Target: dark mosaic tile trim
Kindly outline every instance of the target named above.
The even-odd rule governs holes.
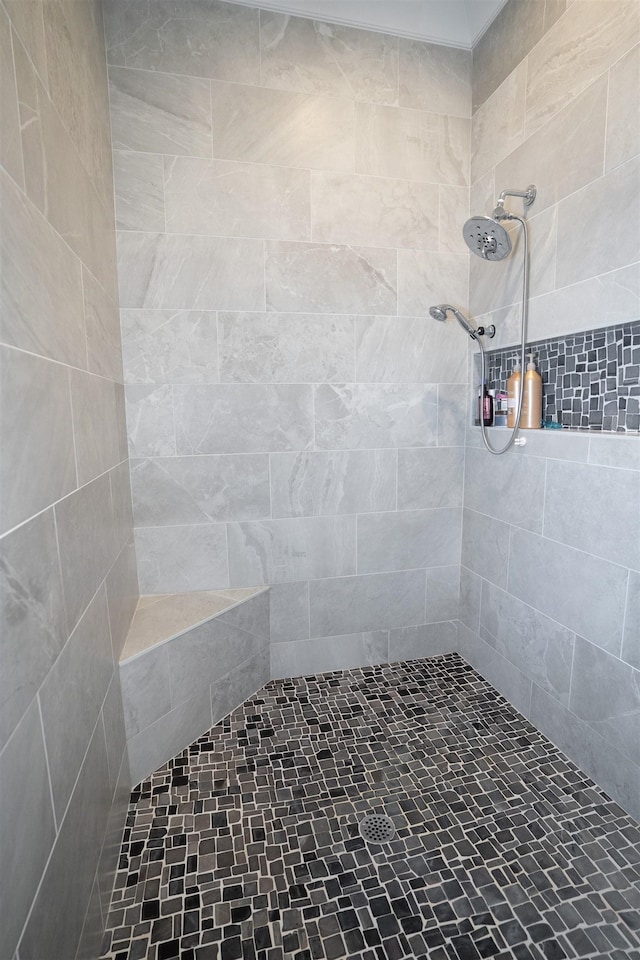
[[[640,431],[640,320],[625,325],[590,331],[550,340],[533,342],[527,350],[536,354],[536,362],[543,381],[543,418],[573,429],[635,433]],[[520,349],[512,348],[489,353],[488,389],[506,391],[506,382],[513,369]]]
[[[377,960],[436,960],[605,958],[640,960],[640,828],[456,654],[271,683],[133,791],[103,954],[111,960]],[[360,816],[374,811],[387,813],[395,822],[397,837],[384,847],[367,846],[357,833]]]

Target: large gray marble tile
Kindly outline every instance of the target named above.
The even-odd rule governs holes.
[[[312,387],[299,384],[226,384],[217,386],[184,386],[176,388],[176,412],[177,454],[182,455],[225,453],[244,453],[304,449],[313,441]]]
[[[545,485],[545,462],[542,458],[523,456],[517,453],[505,456],[501,462],[501,470],[496,472],[494,458],[482,449],[468,449],[466,455],[466,475],[471,479],[465,486],[465,506],[479,513],[484,513],[498,520],[541,533]],[[491,490],[491,496],[487,498],[487,490]]]
[[[7,0],[4,6],[12,22],[13,27],[24,46],[44,83],[48,84],[46,65],[46,51],[44,30],[43,9],[44,4],[39,0],[29,3],[25,3],[21,0]]]
[[[459,616],[460,563],[453,565],[449,565],[430,568],[426,569],[426,608],[425,623],[429,624],[457,620]]]
[[[471,182],[474,183],[508,155],[524,140],[524,108],[526,92],[526,61],[522,61],[474,114],[472,124],[471,155]]]
[[[460,560],[460,552],[462,521],[462,511],[457,508],[442,508],[429,510],[412,510],[388,513],[366,514],[358,516],[358,572],[362,574],[457,564]]]
[[[617,436],[591,433],[589,439],[588,462],[592,464],[640,471],[640,436],[635,436],[628,434]]]
[[[509,525],[475,510],[465,509],[463,514],[462,563],[480,576],[500,587],[506,588],[509,556],[510,530]]]
[[[338,245],[268,241],[265,246],[266,303],[268,310],[299,313],[307,311],[312,313],[395,314],[397,310],[397,282],[396,253],[392,249]]]
[[[263,519],[270,516],[269,473],[269,459],[267,454],[174,457],[133,461],[131,475],[135,521],[138,526],[151,526]]]
[[[213,156],[222,159],[316,169],[354,171],[354,104],[344,99],[335,99],[230,83],[216,83],[212,82]]]
[[[479,637],[472,638],[468,637],[463,646],[462,654],[467,661],[486,679],[512,704],[523,714],[528,715],[530,711],[531,694],[533,685],[530,679],[509,660]]]
[[[140,589],[143,594],[166,594],[190,591],[221,589],[229,585],[225,528],[223,524],[204,524],[157,527],[145,527],[136,529],[135,538]]]
[[[105,7],[105,31],[107,43],[107,60],[111,64],[147,70],[160,71],[190,76],[259,83],[260,75],[258,10],[243,6],[211,0],[154,0],[152,4],[114,0]]]
[[[618,655],[621,646],[624,609],[628,571],[620,566],[582,552],[566,545],[521,530],[512,532],[512,537],[507,590],[522,600],[606,650]]]
[[[219,320],[220,377],[222,381],[255,382],[281,382],[287,383],[343,381],[354,377],[354,322],[353,317],[309,314],[305,315],[270,313],[249,314],[220,313]]]
[[[389,661],[389,630],[379,630],[342,636],[332,636],[289,643],[277,643],[271,646],[271,673],[273,678],[305,676],[339,670],[350,669]]]
[[[114,528],[115,554],[119,553],[129,541],[132,534],[133,520],[129,461],[123,461],[110,471],[109,476],[111,487],[111,492]]]
[[[119,554],[105,581],[108,601],[110,626],[115,660],[118,662],[124,646],[129,628],[134,615],[139,596],[136,560],[133,536]]]
[[[2,139],[0,143],[0,163],[20,187],[24,188],[24,176],[18,104],[10,22],[3,9],[0,14],[0,115],[2,122]]]
[[[402,316],[424,318],[424,322],[432,328],[435,324],[428,314],[430,304],[451,303],[467,310],[469,282],[469,254],[437,253],[433,252],[426,256],[424,252],[419,250],[399,249],[398,254],[398,313]],[[445,343],[450,335],[449,331],[435,332],[431,330],[431,336]],[[464,344],[464,336],[460,343]]]
[[[73,424],[78,480],[79,485],[83,485],[117,464],[120,460],[117,413],[114,383],[110,380],[77,370],[70,370],[70,377]]]
[[[269,650],[265,649],[231,670],[227,675],[214,681],[210,687],[212,719],[214,725],[236,707],[240,705],[271,679]]]
[[[626,605],[623,638],[621,657],[624,661],[640,671],[640,574],[630,570]]]
[[[0,280],[0,336],[3,342],[63,362],[82,367],[86,364],[86,347],[82,301],[81,267],[77,259],[48,223],[5,174],[0,173],[0,243],[2,262],[8,267],[2,270]],[[33,282],[34,275],[40,279],[38,283]]]
[[[122,837],[127,814],[131,791],[128,755],[125,748],[109,815],[97,872],[103,916],[107,916],[109,911],[114,882],[120,856]]]
[[[0,666],[0,750],[5,744],[60,652],[67,639],[66,619],[58,558],[53,511],[48,510],[0,541]]]
[[[240,586],[314,578],[351,575],[356,573],[356,522],[354,517],[307,517],[302,518],[228,524],[227,531],[229,551],[229,575],[231,586]]]
[[[61,822],[78,774],[93,730],[114,672],[114,663],[110,635],[106,593],[103,586],[90,603],[42,686],[39,695],[54,805],[57,821]]]
[[[457,383],[465,379],[467,359],[465,340],[456,324],[436,323],[429,318],[419,317],[369,317],[356,319],[356,380],[367,383],[382,382],[398,383],[411,382],[440,382]]]
[[[437,441],[439,446],[455,446],[464,445],[466,432],[469,391],[467,383],[440,383],[437,388],[438,416]]]
[[[457,625],[453,622],[440,622],[436,623],[411,626],[389,630],[389,658],[391,662],[434,656],[454,652],[457,647]]]
[[[64,496],[76,487],[76,476],[68,372],[63,366],[9,348],[0,348],[0,433],[4,453],[0,459],[0,486],[2,490],[2,502],[0,508],[0,531],[6,531]]]
[[[114,150],[113,156],[114,193],[117,229],[162,232],[165,228],[164,186],[163,181],[163,159],[161,155]]]
[[[113,302],[104,289],[87,270],[83,269],[82,278],[83,284],[84,310],[87,345],[87,366],[91,372],[115,381],[122,382],[123,377],[120,320],[117,304]]]
[[[176,442],[174,418],[173,389],[171,385],[152,386],[131,384],[126,387],[126,413],[130,457],[169,456],[176,454]]]
[[[635,95],[640,87],[640,48],[637,46],[611,67],[609,78],[609,93],[607,118],[605,165],[606,172],[640,153],[640,114],[635,108]]]
[[[210,694],[208,690],[202,691],[186,702],[167,713],[128,741],[131,782],[135,785],[144,779],[208,730],[212,723]]]
[[[126,383],[210,383],[218,381],[217,325],[215,311],[124,309],[121,313],[124,368],[124,375]]]
[[[264,310],[263,241],[247,239],[223,239],[212,237],[132,232],[118,233],[118,249],[120,300],[122,308],[145,308],[187,310]]]
[[[363,450],[357,451],[314,452],[272,454],[270,458],[271,501],[273,517],[329,516],[393,510],[396,505],[396,453],[391,450]]]
[[[399,63],[400,83],[399,100],[400,106],[429,111],[435,113],[461,117],[471,117],[471,79],[472,55],[470,51],[406,38],[399,38]]]
[[[129,740],[171,709],[170,679],[168,665],[168,645],[161,645],[147,651],[145,655],[122,663],[119,668],[122,693],[126,735]]]
[[[269,590],[270,612],[270,637],[271,643],[294,641],[309,638],[309,586],[307,581],[300,582],[288,582],[271,585]]]
[[[464,447],[459,447],[441,448],[405,449],[398,450],[398,510],[414,510],[462,506],[464,471]]]
[[[443,184],[439,184],[439,251],[461,254],[466,253],[468,249],[462,236],[461,226],[469,217],[469,190],[465,187]]]
[[[469,172],[470,120],[463,118],[416,110],[397,108],[359,102],[356,106],[356,173],[426,182],[468,185]]]
[[[577,636],[569,706],[572,712],[585,722],[634,763],[640,765],[640,739],[637,734],[640,729],[640,672],[582,638]]]
[[[413,383],[409,384],[322,384],[317,386],[314,393],[315,415],[315,441],[318,449],[348,449],[417,446],[434,446],[436,442],[437,420],[437,389],[434,385]]]
[[[211,157],[212,136],[209,83],[203,79],[115,67],[110,67],[109,74],[112,137],[114,149],[139,151],[147,153]]]
[[[237,596],[245,602],[240,602],[221,613],[218,618],[218,622],[254,634],[264,642],[264,647],[268,646],[269,639],[270,619],[269,614],[270,602],[269,589],[258,590],[247,588],[224,590],[224,595],[231,597]]]
[[[100,887],[97,875],[93,882],[76,954],[76,960],[90,960],[97,955],[101,948],[104,926],[100,895]]]
[[[309,585],[310,595],[310,626],[311,638],[379,630],[415,624],[424,623],[425,600],[425,586],[424,571],[411,571],[310,581]]]
[[[568,706],[574,648],[574,633],[484,579],[482,587],[481,616],[482,635],[484,640],[512,663],[541,688],[549,692],[564,705]]]
[[[56,504],[55,511],[62,575],[69,629],[73,629],[115,559],[114,524],[109,475],[104,474]]]
[[[550,461],[547,465],[547,475],[544,522],[544,535],[605,559],[640,570],[640,473],[635,470],[626,470],[560,461]]]
[[[482,583],[482,578],[463,565],[461,569],[460,582],[460,621],[471,631],[476,635],[480,624],[480,614]]]
[[[394,37],[342,25],[315,21],[264,10],[260,13],[262,83],[267,87],[365,100],[371,102],[396,104],[398,96],[398,40]]]
[[[307,240],[311,238],[310,210],[310,171],[263,164],[181,157],[166,157],[164,163],[164,189],[167,231],[176,233],[224,236],[276,238],[286,240]]]
[[[37,702],[35,698],[0,756],[0,797],[4,822],[7,826],[0,834],[0,851],[3,867],[0,877],[0,894],[3,906],[3,921],[0,927],[0,955],[12,958],[56,836],[56,825],[53,812],[41,723]]]
[[[332,243],[351,243],[385,247],[406,247],[437,250],[439,241],[439,185],[337,173],[313,172],[312,177],[312,223],[314,240]]]

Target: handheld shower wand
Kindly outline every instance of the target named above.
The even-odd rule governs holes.
[[[474,328],[466,317],[459,311],[451,305],[447,304],[441,304],[436,306],[432,306],[429,311],[431,318],[443,323],[446,319],[447,312],[451,312],[470,338],[478,342],[478,337],[485,335],[491,338],[495,335],[495,325],[490,325],[486,327],[481,326]]]

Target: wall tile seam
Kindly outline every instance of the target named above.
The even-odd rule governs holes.
[[[59,829],[58,818],[56,813],[50,763],[48,753],[40,695],[41,684],[33,698],[36,702],[40,724],[40,730],[42,739],[49,790],[49,796],[54,829],[53,847],[59,833]],[[5,746],[8,746],[14,734],[32,703],[30,703],[15,727]],[[0,757],[5,750],[0,751]]]
[[[63,367],[70,371],[75,371],[117,386],[127,386],[124,382],[118,379],[112,379],[87,368],[83,368],[52,357],[29,350],[2,340],[0,340],[0,348],[13,351]],[[83,325],[85,328],[85,342],[86,340],[86,317]]]
[[[11,62],[10,66],[13,82],[13,97],[18,119],[18,143],[20,155],[20,171],[22,178],[22,185],[16,182],[12,176],[2,163],[0,163],[0,168],[16,185],[21,190],[26,190],[26,174],[24,158],[24,152],[22,140],[22,126],[20,122],[20,102],[18,90],[15,49],[16,51],[16,39],[21,43],[20,38],[16,31],[5,7],[4,3],[0,3],[0,8],[7,19],[9,26],[9,41],[11,49]]]
[[[589,558],[592,558],[611,565],[625,571],[628,577],[629,571],[640,572],[640,567],[631,567],[619,561],[613,560],[609,557],[601,554],[592,553],[565,541],[557,539],[544,532],[544,526],[541,533],[512,525],[516,531],[526,532],[545,540],[575,551]]]
[[[233,520],[232,519],[207,522],[200,522],[145,524],[134,525],[134,530],[149,530],[203,527],[208,528],[212,526],[223,527],[242,525],[251,525],[269,523],[281,523],[302,522],[310,520],[320,521],[330,519],[349,520],[371,516],[377,517],[385,515],[391,517],[412,513],[427,514],[440,513],[444,511],[456,511],[464,509],[462,503],[437,507],[415,508],[372,511],[351,511],[347,513],[317,513],[287,516],[267,516],[260,518]]]
[[[575,634],[577,648],[578,642],[589,644],[600,655],[611,658],[621,664],[629,671],[634,678],[634,685],[640,691],[640,669],[621,657],[622,650],[617,654],[597,645],[597,644],[578,633]]]

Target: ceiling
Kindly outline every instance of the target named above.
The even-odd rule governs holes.
[[[252,6],[309,18],[344,24],[470,50],[507,0],[234,0]]]

